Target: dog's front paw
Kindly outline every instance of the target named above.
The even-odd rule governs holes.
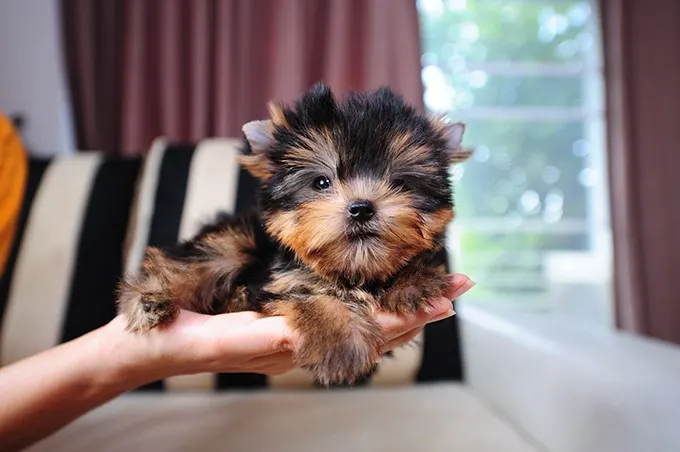
[[[141,302],[128,314],[127,321],[128,319],[127,329],[132,332],[147,331],[157,327],[157,326],[169,323],[177,316],[179,310],[175,304],[170,300],[162,301],[144,301],[144,296]]]
[[[432,268],[425,267],[405,273],[399,276],[392,285],[385,293],[381,299],[381,307],[389,312],[411,314],[420,311],[427,311],[430,306],[429,301],[434,300],[442,296],[449,284],[449,282],[443,274]]]
[[[146,284],[138,285],[123,284],[119,292],[119,310],[126,318],[127,324],[126,329],[130,332],[141,332],[150,330],[160,325],[171,322],[177,315],[179,311],[178,306],[172,301],[169,293],[165,290],[152,287]]]
[[[381,334],[377,331],[371,333],[365,332],[361,333],[355,332],[343,341],[328,341],[311,338],[303,338],[302,343],[295,356],[302,368],[309,370],[318,384],[322,386],[341,385],[352,385],[362,378],[372,373],[381,355],[380,351],[384,342]]]

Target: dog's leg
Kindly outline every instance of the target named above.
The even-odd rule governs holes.
[[[303,368],[310,370],[317,382],[323,386],[335,384],[353,384],[360,378],[372,371],[381,355],[381,350],[385,340],[379,326],[368,313],[357,312],[357,306],[351,306],[332,296],[320,295],[285,299],[270,302],[265,305],[264,310],[268,315],[281,315],[287,318],[292,328],[301,336],[294,353],[297,363]]]
[[[126,277],[119,286],[118,295],[119,312],[127,316],[129,331],[145,331],[172,321],[176,316],[180,308],[204,314],[215,314],[249,308],[248,300],[244,298],[244,291],[235,285],[236,277],[257,258],[252,230],[246,222],[233,222],[218,230],[201,235],[168,251],[152,248],[148,250],[138,274]]]
[[[168,258],[161,250],[149,247],[138,274],[128,276],[122,280],[118,287],[118,311],[127,317],[127,330],[132,331],[146,331],[162,324],[171,322],[176,316],[179,310],[179,306],[175,301],[172,291],[172,281],[182,273],[183,263]]]
[[[430,306],[428,302],[442,296],[449,284],[443,267],[412,265],[404,270],[396,277],[394,282],[386,291],[381,299],[381,307],[390,312],[411,314],[420,311],[427,311]]]

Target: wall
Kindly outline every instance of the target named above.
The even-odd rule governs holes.
[[[61,52],[61,37],[59,27],[59,0],[0,0],[0,110],[5,114],[22,113],[26,120],[24,136],[27,146],[33,155],[49,155],[73,152],[74,144],[67,86]]]

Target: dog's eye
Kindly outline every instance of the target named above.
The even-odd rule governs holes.
[[[331,187],[331,182],[329,178],[325,176],[321,176],[317,178],[316,178],[313,184],[315,189],[320,190],[325,190]]]

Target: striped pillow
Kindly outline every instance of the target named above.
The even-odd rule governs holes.
[[[216,210],[242,212],[255,206],[256,180],[239,167],[236,159],[240,141],[227,139],[207,139],[197,143],[170,143],[158,138],[144,159],[110,159],[98,153],[77,154],[48,161],[31,161],[28,188],[18,235],[5,276],[0,283],[0,364],[6,364],[78,336],[104,324],[115,315],[114,287],[122,272],[136,272],[147,246],[171,245],[194,234],[203,222],[211,218]],[[456,316],[427,327],[415,346],[397,350],[394,357],[382,361],[377,373],[364,385],[389,385],[441,380],[458,380],[462,377]],[[144,386],[139,390],[210,390],[315,387],[307,372],[296,370],[285,375],[272,377],[252,374],[204,374],[174,377]]]
[[[0,365],[5,365],[79,336],[108,322],[115,314],[115,303],[112,295],[122,268],[122,250],[136,181],[141,163],[139,159],[110,159],[97,151],[45,160],[30,160],[27,185],[17,235],[0,284]]]

